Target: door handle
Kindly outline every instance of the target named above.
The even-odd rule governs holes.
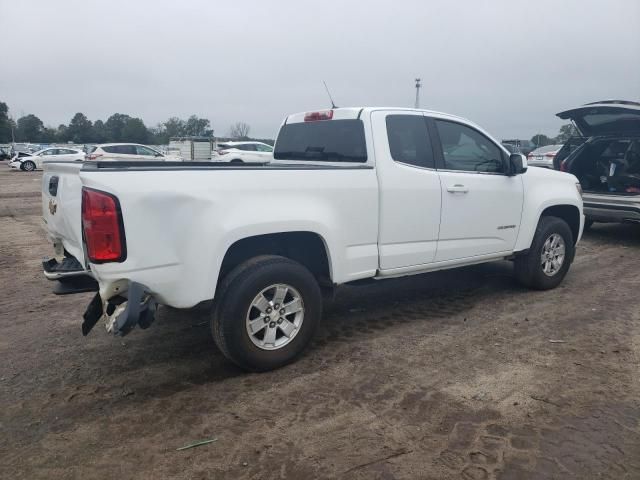
[[[455,185],[447,187],[447,191],[451,193],[468,193],[469,189],[463,185],[461,184],[455,184]]]

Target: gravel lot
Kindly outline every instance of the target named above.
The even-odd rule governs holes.
[[[144,479],[264,479],[268,478],[427,479],[640,478],[640,226],[598,225],[584,237],[569,275],[562,287],[550,292],[527,291],[514,283],[509,262],[384,282],[368,287],[344,287],[328,307],[317,341],[297,363],[276,372],[246,375],[225,360],[211,342],[205,308],[185,312],[163,307],[155,324],[147,331],[137,330],[123,338],[111,338],[99,324],[85,339],[80,332],[81,316],[92,294],[59,297],[50,293],[53,285],[42,277],[39,261],[51,252],[40,225],[40,173],[11,172],[0,162],[0,405],[0,478],[57,479],[129,478]],[[176,448],[213,437],[217,442],[179,452]]]

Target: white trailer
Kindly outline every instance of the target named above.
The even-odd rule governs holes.
[[[212,156],[213,143],[213,139],[209,137],[175,137],[170,139],[168,150],[180,151],[180,156],[186,161],[206,161],[211,160]]]

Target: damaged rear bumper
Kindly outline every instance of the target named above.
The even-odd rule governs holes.
[[[99,320],[104,319],[107,331],[117,336],[124,336],[137,326],[143,329],[148,328],[154,320],[157,307],[157,303],[151,295],[147,287],[139,283],[129,282],[126,293],[112,297],[107,300],[103,300],[99,292],[94,296],[87,308],[83,316],[82,332],[85,336],[89,333]]]

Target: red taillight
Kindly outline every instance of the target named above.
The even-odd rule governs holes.
[[[86,154],[86,159],[89,160],[95,160],[104,155],[100,154],[88,154],[87,156]]]
[[[120,206],[117,198],[108,193],[83,187],[82,192],[82,226],[89,259],[92,263],[121,262],[126,259],[126,247]]]
[[[567,171],[566,161],[562,161],[560,164],[560,171],[565,172]]]
[[[217,151],[219,155],[224,155],[230,152],[227,150],[219,150]]]
[[[548,158],[554,158],[556,155],[557,154],[553,152],[551,153],[546,153],[544,156]]]
[[[305,113],[304,120],[306,122],[316,121],[329,120],[333,118],[333,110],[326,110],[328,111],[309,112]]]
[[[530,152],[527,156],[527,159],[530,160],[534,157],[533,156]]]

